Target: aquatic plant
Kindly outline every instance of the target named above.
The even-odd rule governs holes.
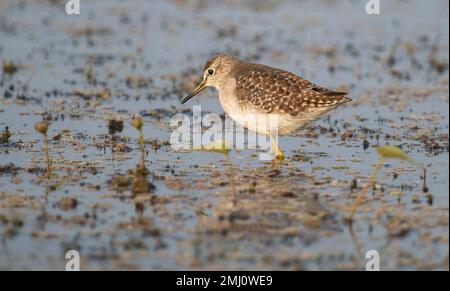
[[[145,149],[143,131],[143,126],[144,122],[141,116],[137,115],[132,117],[131,125],[139,131],[139,139],[140,151],[141,155],[140,157],[140,161],[136,168],[134,172],[134,176],[132,186],[132,191],[133,195],[139,195],[137,194],[147,193],[153,189],[154,185],[147,180],[147,176],[149,172],[145,165]]]
[[[12,75],[16,73],[18,69],[18,68],[13,62],[9,61],[4,61],[2,62],[3,68],[3,73],[6,75]]]
[[[377,147],[377,151],[379,155],[379,159],[376,165],[374,165],[369,181],[362,189],[358,195],[352,207],[349,215],[348,220],[351,223],[358,207],[364,201],[367,191],[375,185],[377,175],[382,166],[383,166],[386,159],[395,159],[405,161],[410,163],[424,170],[424,189],[426,189],[426,177],[426,171],[425,167],[413,159],[406,153],[398,147],[394,146],[385,146],[381,147]]]
[[[44,122],[39,122],[35,124],[35,130],[43,135],[44,139],[45,150],[44,148],[46,158],[47,168],[47,178],[51,179],[51,160],[49,152],[48,135],[48,131],[49,123],[46,121],[42,121]]]
[[[144,149],[144,141],[142,128],[144,123],[142,117],[138,115],[133,116],[133,117],[131,122],[132,126],[138,130],[140,135],[139,136],[139,142],[142,152]]]
[[[111,136],[113,136],[117,133],[119,133],[123,131],[123,126],[124,128],[123,121],[121,120],[112,119],[108,121],[108,131]]]
[[[9,138],[10,138],[12,134],[11,133],[8,126],[6,126],[4,132],[3,130],[0,134],[0,144],[7,144],[9,142]]]

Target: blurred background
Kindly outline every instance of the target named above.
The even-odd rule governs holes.
[[[196,270],[364,270],[366,251],[374,249],[380,253],[381,269],[424,270],[448,269],[449,184],[448,179],[448,68],[449,54],[448,1],[381,1],[381,15],[367,15],[364,0],[294,1],[200,1],[80,0],[81,15],[66,15],[64,0],[1,0],[0,5],[0,187],[0,269],[63,270],[66,263],[65,252],[72,249],[80,251],[82,270],[191,269]],[[218,52],[231,53],[244,59],[286,69],[325,87],[348,91],[353,101],[295,134],[279,138],[288,159],[278,168],[258,159],[255,150],[231,151],[227,157],[220,153],[192,151],[178,152],[170,148],[170,118],[177,113],[192,114],[192,105],[201,105],[203,113],[223,113],[214,90],[209,88],[189,104],[181,105],[179,100],[201,80],[203,65],[209,57]],[[427,169],[425,173],[414,165],[395,160],[386,161],[365,201],[358,210],[351,227],[345,220],[355,199],[367,183],[378,158],[376,146],[397,145]],[[41,120],[51,121],[47,136],[53,175],[46,179],[45,139],[34,127]],[[129,123],[134,113],[143,116],[144,151],[140,151],[139,132]],[[237,205],[233,204],[232,193],[237,195]],[[142,160],[147,171],[139,171]]]

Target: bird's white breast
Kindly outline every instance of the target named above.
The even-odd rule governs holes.
[[[234,121],[248,129],[261,134],[266,134],[269,130],[273,135],[274,133],[281,134],[286,134],[294,131],[303,125],[303,122],[295,118],[281,114],[266,114],[251,104],[244,101],[240,102],[235,94],[236,80],[233,78],[229,78],[219,89],[219,100],[224,110]]]

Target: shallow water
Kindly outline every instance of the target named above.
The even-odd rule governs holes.
[[[66,250],[75,249],[81,253],[81,269],[198,269],[363,270],[366,262],[364,256],[366,250],[375,249],[380,253],[382,270],[448,269],[448,216],[449,212],[448,151],[449,114],[448,110],[448,1],[383,1],[381,16],[368,16],[364,11],[365,1],[207,1],[82,1],[81,16],[65,15],[63,1],[10,1],[0,3],[0,59],[18,66],[14,74],[3,72],[0,81],[0,130],[8,126],[12,134],[8,141],[0,145],[0,269],[64,269]],[[175,152],[167,143],[173,130],[169,127],[170,117],[179,112],[191,114],[192,105],[201,105],[203,113],[223,113],[215,92],[209,89],[183,106],[178,102],[199,80],[204,62],[213,54],[224,51],[249,60],[287,69],[326,87],[347,89],[354,100],[295,134],[281,137],[280,144],[288,158],[280,165],[259,161],[254,150],[231,151],[230,155],[238,194],[237,206],[233,206],[226,158],[218,153],[193,151]],[[378,176],[376,186],[358,210],[352,228],[344,221],[356,197],[366,183],[378,158],[376,146],[399,145],[414,159],[427,167],[427,191],[423,191],[423,172],[407,162],[388,160]],[[132,194],[133,173],[140,160],[138,133],[130,124],[130,117],[137,112],[143,116],[146,148],[145,164],[151,173],[146,177],[156,188],[138,196]],[[49,135],[54,172],[51,181],[46,180],[43,137],[34,130],[34,124],[42,120],[43,115],[52,117]],[[110,118],[125,119],[123,131],[117,134],[117,143],[128,147],[125,151],[111,150],[108,122]],[[155,152],[151,143],[156,140],[160,147]]]

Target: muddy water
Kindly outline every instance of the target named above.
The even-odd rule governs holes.
[[[383,1],[381,16],[368,16],[364,11],[365,1],[251,1],[243,3],[239,1],[82,1],[81,16],[69,16],[64,13],[64,1],[37,1],[1,1],[0,6],[0,57],[3,67],[0,83],[0,131],[9,126],[10,137],[0,143],[0,269],[64,269],[66,250],[74,249],[80,252],[82,269],[203,269],[360,270],[364,268],[366,250],[376,249],[380,254],[382,269],[448,269],[448,159],[448,1]],[[235,176],[230,180],[227,158],[219,153],[173,150],[168,143],[171,134],[170,119],[176,113],[192,114],[192,105],[201,105],[203,113],[223,113],[214,90],[207,90],[187,104],[180,105],[179,100],[198,82],[205,59],[218,52],[228,52],[249,60],[288,69],[329,88],[346,89],[354,100],[295,134],[279,138],[288,159],[279,165],[258,160],[255,150],[233,151],[229,154]],[[411,164],[394,160],[387,160],[350,228],[345,220],[356,197],[367,182],[378,159],[376,146],[397,145],[427,169],[425,190],[423,172]],[[131,116],[138,113],[144,117],[145,165],[149,172],[144,178],[148,182],[146,191],[136,191],[137,170],[141,157],[137,131],[130,124]],[[43,138],[33,127],[44,118],[52,120],[48,133],[53,173],[47,180]],[[124,129],[113,137],[107,132],[110,119],[124,120]],[[231,180],[236,184],[237,206],[232,203]]]

